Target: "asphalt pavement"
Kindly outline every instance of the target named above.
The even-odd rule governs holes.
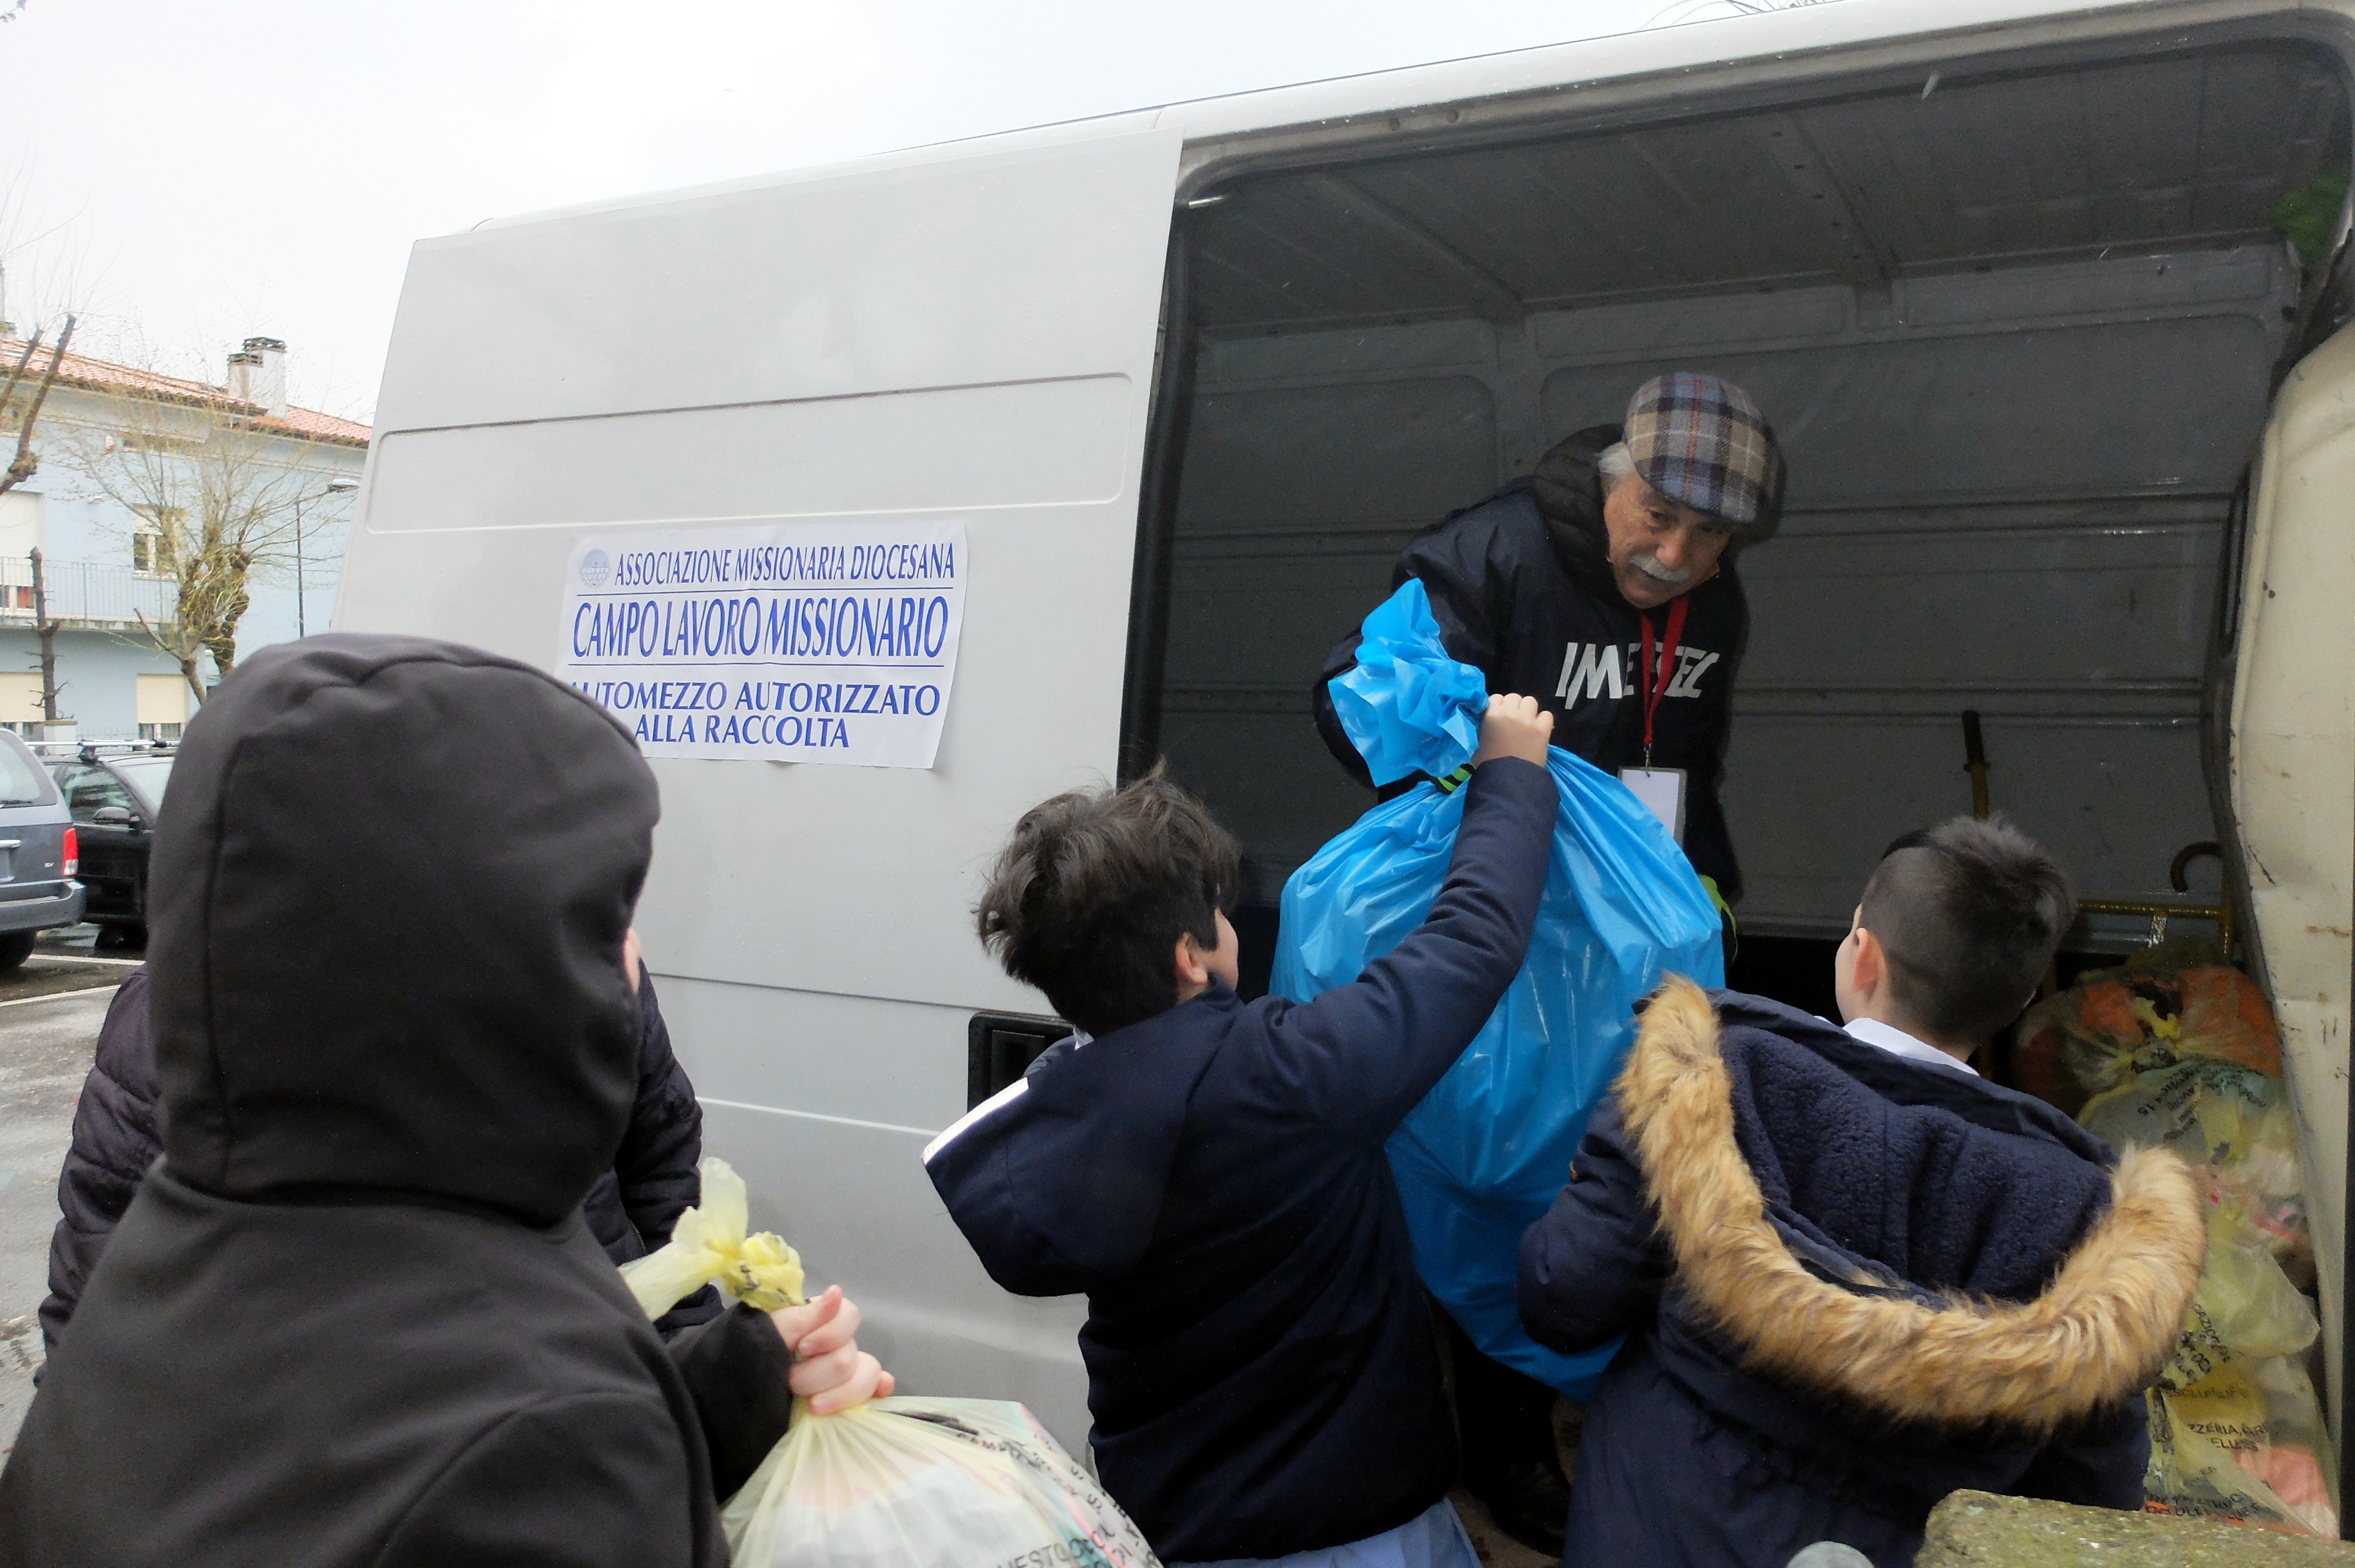
[[[11,1446],[33,1393],[33,1378],[43,1356],[36,1312],[46,1292],[48,1247],[59,1214],[55,1182],[70,1138],[72,1117],[105,1011],[124,969],[118,965],[102,970],[101,983],[69,991],[0,998],[0,1454]],[[39,986],[46,966],[38,956],[28,963],[24,983]]]
[[[56,1184],[79,1097],[105,1012],[118,985],[144,957],[137,948],[99,948],[97,927],[83,926],[41,934],[33,955],[22,967],[0,976],[0,1457],[12,1446],[30,1398],[42,1351],[37,1312],[46,1290],[48,1243],[58,1218]]]

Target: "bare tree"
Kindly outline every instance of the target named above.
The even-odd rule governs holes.
[[[37,641],[43,719],[52,723],[60,719],[59,702],[61,688],[57,680],[55,640],[59,625],[48,613],[44,554],[37,546],[29,553],[35,608],[35,629]]]
[[[306,514],[315,514],[339,474],[306,462],[305,442],[263,425],[252,410],[198,386],[159,377],[101,397],[102,411],[80,416],[60,440],[68,460],[93,490],[138,520],[128,531],[134,566],[174,583],[173,612],[160,622],[137,614],[147,642],[176,662],[199,703],[206,697],[201,662],[209,654],[218,678],[235,668],[238,628],[250,602],[249,588],[258,576],[275,577],[293,571]]]
[[[15,454],[5,472],[0,472],[0,493],[4,493],[33,476],[39,465],[31,445],[37,421],[58,377],[75,326],[75,317],[69,313],[37,386],[30,391],[28,404],[17,420],[18,439]],[[15,410],[19,391],[27,380],[44,334],[38,328],[29,336],[0,390],[0,424],[5,424]]]

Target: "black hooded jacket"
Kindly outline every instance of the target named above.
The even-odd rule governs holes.
[[[1419,534],[1401,553],[1393,574],[1392,590],[1412,577],[1423,581],[1450,654],[1483,671],[1491,691],[1529,694],[1557,717],[1552,743],[1610,772],[1642,764],[1644,755],[1640,656],[1643,616],[1619,592],[1610,567],[1596,458],[1620,437],[1619,426],[1599,426],[1575,432],[1548,451],[1531,475]],[[1689,606],[1669,683],[1656,709],[1652,766],[1687,772],[1687,826],[1682,846],[1698,873],[1713,878],[1729,903],[1741,893],[1741,874],[1718,795],[1731,718],[1731,695],[1749,624],[1745,597],[1729,555],[1716,576],[1684,596]],[[1364,782],[1368,770],[1335,715],[1327,683],[1354,667],[1360,637],[1354,629],[1332,651],[1312,693],[1317,728],[1335,757]],[[1657,660],[1666,628],[1666,609],[1651,611]]]
[[[110,1004],[77,1106],[70,1144],[61,1167],[59,1187],[60,1218],[52,1234],[48,1264],[49,1292],[38,1313],[46,1350],[53,1354],[94,1266],[162,1146],[156,1124],[155,1054],[147,1015],[148,975],[144,965],[132,971]],[[583,1219],[617,1266],[666,1242],[678,1215],[698,1195],[701,1115],[692,1086],[673,1051],[650,977],[643,977],[638,993],[638,1086],[631,1122],[613,1170],[602,1175],[583,1202]],[[717,1288],[708,1286],[655,1323],[666,1336],[719,1315]]]
[[[91,1276],[0,1480],[0,1563],[119,1564],[720,1564],[717,1504],[784,1429],[788,1353],[762,1315],[739,1308],[664,1347],[581,1219],[581,1201],[616,1160],[637,1090],[637,1012],[620,966],[623,937],[649,860],[657,790],[626,734],[591,702],[531,668],[465,648],[407,639],[330,636],[264,651],[228,680],[190,726],[156,832],[150,1002],[164,1148]]]

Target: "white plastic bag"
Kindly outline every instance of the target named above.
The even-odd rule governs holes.
[[[873,1401],[833,1415],[811,1416],[799,1404],[788,1433],[723,1510],[722,1520],[735,1568],[1156,1568],[1159,1563],[1134,1524],[1018,1403],[900,1397]]]

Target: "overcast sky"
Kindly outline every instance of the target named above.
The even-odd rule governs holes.
[[[87,345],[219,381],[224,354],[249,334],[286,339],[296,401],[363,418],[371,409],[410,244],[495,216],[842,159],[890,149],[1147,105],[1615,32],[1694,8],[1693,0],[27,0],[0,33],[9,91],[0,97],[0,180],[6,182],[7,315],[22,325],[69,302],[87,313]]]

